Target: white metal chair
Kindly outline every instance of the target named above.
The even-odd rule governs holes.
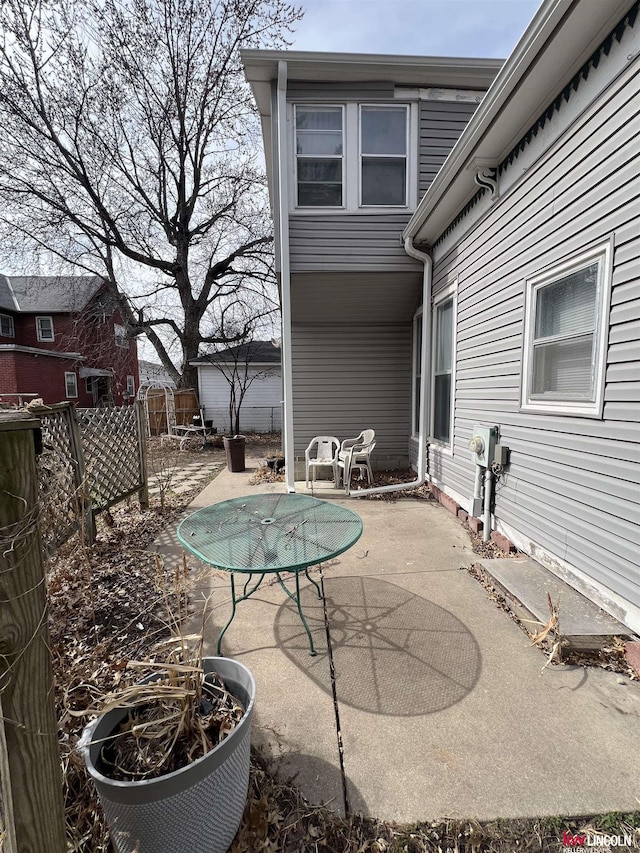
[[[338,484],[338,476],[337,457],[340,446],[340,440],[334,436],[315,436],[305,451],[305,461],[306,487],[309,488],[310,472],[312,476],[312,483],[315,478],[315,469],[319,467],[331,467],[333,471],[334,487],[337,488]],[[316,448],[314,457],[311,455],[314,448]]]
[[[341,471],[346,494],[349,494],[352,473],[355,469],[359,470],[361,477],[366,470],[368,483],[372,485],[373,479],[370,458],[375,446],[375,431],[371,429],[365,429],[354,439],[347,439],[342,442],[338,455],[337,463],[338,469],[338,484]]]

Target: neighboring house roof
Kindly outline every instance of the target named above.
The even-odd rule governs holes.
[[[281,364],[281,348],[271,341],[254,341],[231,347],[221,351],[205,354],[190,362],[191,366],[205,365],[218,363],[277,364]]]
[[[0,307],[17,312],[28,313],[40,312],[55,313],[64,313],[82,310],[102,286],[102,280],[97,276],[6,276],[0,274]]]
[[[528,132],[548,113],[549,105],[566,94],[566,100],[588,75],[588,63],[592,59],[596,65],[599,55],[593,56],[611,31],[632,7],[637,7],[637,0],[545,0],[454,146],[405,229],[404,236],[418,243],[433,244],[462,209],[479,192],[475,177],[480,168],[498,168]]]
[[[163,365],[155,362],[139,359],[138,361],[140,382],[151,381],[161,381],[175,387],[175,383]]]

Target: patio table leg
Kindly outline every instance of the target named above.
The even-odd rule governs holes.
[[[279,583],[289,598],[296,604],[299,615],[309,640],[310,650],[310,656],[316,656],[317,654],[313,642],[312,636],[305,617],[302,610],[300,596],[299,576],[300,572],[296,571],[295,573],[296,589],[295,595],[289,590],[282,579],[280,572],[276,572]],[[317,585],[313,582],[318,589]]]
[[[320,587],[316,581],[309,575],[309,568],[305,569],[305,574],[307,578],[315,587],[317,592],[317,596],[319,600],[322,600],[322,595]]]
[[[221,656],[221,643],[224,635],[231,624],[235,616],[237,603],[247,599],[259,588],[265,576],[265,572],[261,574],[258,580],[252,588],[247,593],[247,589],[254,575],[251,573],[244,585],[242,596],[236,597],[235,590],[235,583],[234,574],[230,573],[230,579],[232,598],[232,611],[230,617],[227,622],[221,630],[218,637],[217,646],[217,655]]]

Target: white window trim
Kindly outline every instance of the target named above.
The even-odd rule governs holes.
[[[419,320],[422,324],[422,336],[425,332],[423,318],[423,307],[421,306],[414,315],[412,329],[412,364],[411,381],[412,385],[411,398],[411,408],[412,430],[411,437],[415,439],[419,439],[419,423],[416,423],[416,417],[417,395],[416,390],[417,380],[425,368],[421,363],[421,352],[418,352],[416,345],[417,341],[417,336],[416,331]]]
[[[65,372],[65,394],[66,398],[78,398],[78,389],[77,374],[74,372]],[[74,392],[69,394],[69,381],[72,377]]]
[[[10,331],[9,333],[3,333],[0,324],[0,336],[14,338],[15,336],[15,327],[14,318],[10,315],[4,314],[0,314],[0,318],[4,319],[9,321]]]
[[[520,410],[527,412],[601,418],[603,414],[607,348],[609,333],[609,317],[611,290],[613,247],[610,240],[525,281],[525,318],[523,343]],[[533,363],[533,340],[535,325],[535,298],[539,289],[590,265],[595,261],[599,262],[596,314],[594,333],[596,337],[593,370],[594,393],[592,401],[565,399],[542,400],[530,398]]]
[[[37,340],[41,342],[51,342],[55,341],[55,333],[53,320],[52,316],[48,315],[38,315],[35,319],[36,324]],[[40,322],[42,320],[49,320],[51,325],[51,337],[44,337],[42,334]]]
[[[297,100],[287,105],[287,120],[289,124],[288,140],[289,150],[288,163],[281,166],[289,170],[289,209],[302,216],[330,215],[334,213],[352,214],[363,213],[367,214],[413,212],[418,205],[419,131],[419,104],[415,102],[383,101],[379,102],[317,103],[312,101]],[[360,206],[360,106],[400,107],[406,108],[408,122],[406,168],[407,191],[406,206]],[[342,162],[343,206],[306,207],[297,205],[297,168],[295,110],[296,106],[313,107],[343,107],[343,151]]]
[[[409,206],[410,185],[409,184],[411,136],[411,119],[409,104],[387,103],[358,103],[358,207],[367,211],[380,209],[391,210],[406,210]],[[384,157],[390,159],[404,159],[405,165],[405,203],[400,205],[365,205],[362,200],[362,175],[363,157]],[[365,155],[362,151],[362,108],[378,108],[401,110],[405,111],[405,155]]]
[[[293,145],[292,143],[294,176],[292,187],[294,197],[293,204],[296,210],[305,211],[340,211],[345,209],[345,202],[347,193],[346,186],[346,150],[345,146],[346,126],[345,105],[328,103],[323,104],[309,103],[296,103],[293,107],[292,123],[293,131]],[[296,110],[298,106],[317,109],[328,108],[341,109],[342,137],[341,172],[342,196],[342,204],[333,206],[298,206],[298,168]],[[337,155],[324,157],[318,156],[318,159],[338,159]]]
[[[443,454],[453,456],[456,389],[457,345],[457,300],[458,278],[433,295],[431,326],[431,380],[429,434],[429,443]],[[435,405],[435,381],[437,312],[439,305],[451,299],[453,304],[451,392],[450,433],[450,441],[445,443],[434,437]]]
[[[126,393],[131,397],[135,397],[136,392],[135,389],[135,377],[132,375],[126,375]]]

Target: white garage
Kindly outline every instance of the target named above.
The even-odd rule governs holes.
[[[198,369],[198,388],[200,404],[205,409],[205,418],[212,421],[219,433],[231,434],[237,432],[243,433],[280,431],[282,426],[282,385],[281,352],[279,345],[271,341],[254,341],[202,356],[192,362]],[[235,423],[236,415],[239,423]]]

